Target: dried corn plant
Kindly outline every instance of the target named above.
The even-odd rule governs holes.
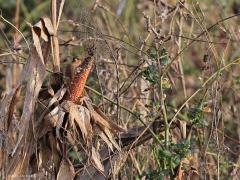
[[[29,24],[32,33],[31,37],[33,42],[29,47],[28,52],[28,57],[16,85],[3,96],[0,109],[1,113],[1,136],[2,140],[1,149],[1,177],[11,179],[23,177],[30,177],[60,179],[73,179],[74,177],[87,178],[102,177],[106,178],[113,170],[111,163],[115,163],[124,152],[122,150],[123,147],[127,146],[137,138],[139,134],[134,135],[131,140],[125,141],[120,136],[116,140],[115,133],[124,132],[126,137],[128,133],[125,130],[111,120],[95,105],[91,101],[84,89],[86,81],[92,68],[94,61],[94,46],[87,49],[87,56],[79,63],[75,66],[70,67],[70,75],[65,74],[65,77],[60,71],[59,46],[57,35],[57,31],[64,2],[63,0],[59,5],[56,1],[52,1],[52,20],[46,17],[40,19],[40,21],[34,25]],[[51,73],[48,79],[48,84],[47,88],[43,88],[43,84],[46,79],[46,74],[47,70]],[[16,113],[18,106],[23,106],[21,114]],[[49,64],[52,64],[52,72],[48,70]],[[52,54],[50,63],[49,61],[49,55]]]
[[[239,148],[239,123],[238,119],[239,87],[239,50],[237,45],[239,41],[238,28],[239,4],[233,0],[231,7],[219,1],[217,8],[209,2],[174,0],[165,1],[159,0],[133,1],[119,0],[74,1],[54,0],[44,2],[36,1],[36,9],[20,0],[16,0],[13,24],[2,12],[0,18],[0,47],[0,61],[6,66],[0,66],[0,72],[6,72],[0,79],[1,100],[0,105],[0,179],[158,179],[193,179],[229,177],[229,173],[234,180],[239,176]],[[218,12],[222,13],[224,8],[224,18],[218,18]],[[228,16],[228,11],[233,11],[233,15]],[[23,13],[26,18],[21,22]]]

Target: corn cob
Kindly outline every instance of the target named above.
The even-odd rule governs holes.
[[[93,60],[92,56],[88,56],[90,57],[85,58],[81,65],[76,68],[76,72],[74,76],[74,78],[72,78],[70,82],[69,87],[67,94],[66,99],[75,103],[77,103],[79,102],[83,92],[85,84],[87,80],[89,74],[91,70],[93,64]]]

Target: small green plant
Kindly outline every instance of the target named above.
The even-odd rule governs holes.
[[[188,113],[187,115],[191,124],[198,124],[202,122],[203,117],[203,113],[202,106],[198,104],[199,105],[197,105],[194,107],[189,109]]]
[[[142,75],[144,79],[148,81],[153,85],[158,84],[156,83],[160,82],[160,78],[161,74],[160,75],[159,70],[157,66],[157,59],[159,55],[159,57],[160,65],[163,66],[169,63],[169,59],[167,50],[163,47],[161,47],[158,51],[157,53],[156,48],[151,48],[147,51],[152,62],[152,64],[148,66],[142,71]],[[163,79],[163,88],[170,88],[170,85],[167,79]]]
[[[157,52],[156,48],[152,47],[153,48],[148,49],[148,51],[147,51],[151,60],[153,61],[157,61],[158,55],[159,55],[160,64],[163,65],[165,65],[169,63],[169,58],[168,53],[165,47],[161,47]]]
[[[150,171],[146,173],[145,174],[144,176],[148,179],[162,179],[165,177],[169,177],[173,178],[176,173],[178,167],[182,159],[190,155],[190,142],[187,140],[182,140],[178,143],[172,143],[168,145],[170,146],[164,146],[159,148],[155,146],[154,148],[153,146],[153,151],[154,157],[157,163],[158,167],[159,168]]]
[[[149,65],[149,66],[145,68],[145,69],[142,73],[143,78],[150,82],[153,86],[154,85],[158,82],[160,78],[156,67],[155,65]]]

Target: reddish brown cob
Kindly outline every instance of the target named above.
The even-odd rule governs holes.
[[[85,84],[92,67],[93,63],[93,59],[90,55],[89,57],[85,58],[81,65],[76,68],[76,72],[74,77],[71,81],[69,85],[69,88],[67,94],[66,99],[75,103],[77,103],[79,102],[83,92]]]

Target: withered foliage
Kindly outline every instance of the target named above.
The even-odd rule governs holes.
[[[0,179],[148,179],[225,179],[231,177],[236,180],[240,174],[239,137],[240,88],[239,61],[239,4],[236,0],[228,1],[222,0],[215,3],[210,1],[160,0],[122,0],[68,1],[62,0],[40,1],[25,1],[15,0],[16,4],[0,0],[0,47],[0,95]],[[12,22],[13,11],[4,11],[9,6],[14,6],[15,12]],[[50,16],[47,12],[50,6]]]
[[[1,101],[0,108],[1,117],[0,118],[1,155],[0,159],[1,171],[1,179],[9,178],[28,177],[59,179],[72,179],[76,177],[83,179],[107,178],[111,174],[117,174],[126,158],[125,158],[127,151],[151,138],[151,132],[156,131],[152,126],[146,127],[142,127],[137,131],[134,129],[127,131],[112,121],[102,112],[100,108],[93,104],[84,89],[86,81],[92,68],[94,61],[94,48],[90,47],[87,57],[80,63],[75,68],[68,82],[64,81],[60,72],[58,39],[56,37],[56,30],[50,18],[44,17],[39,22],[34,25],[29,24],[32,32],[32,38],[33,42],[29,50],[29,56],[15,87],[10,91],[5,94]],[[52,63],[54,71],[48,79],[48,87],[44,88],[43,83],[46,79],[46,64],[49,63],[49,54],[52,54]],[[20,103],[23,107],[20,117],[14,116],[16,109]],[[23,104],[18,100],[24,95]],[[122,135],[115,136],[120,133]]]

